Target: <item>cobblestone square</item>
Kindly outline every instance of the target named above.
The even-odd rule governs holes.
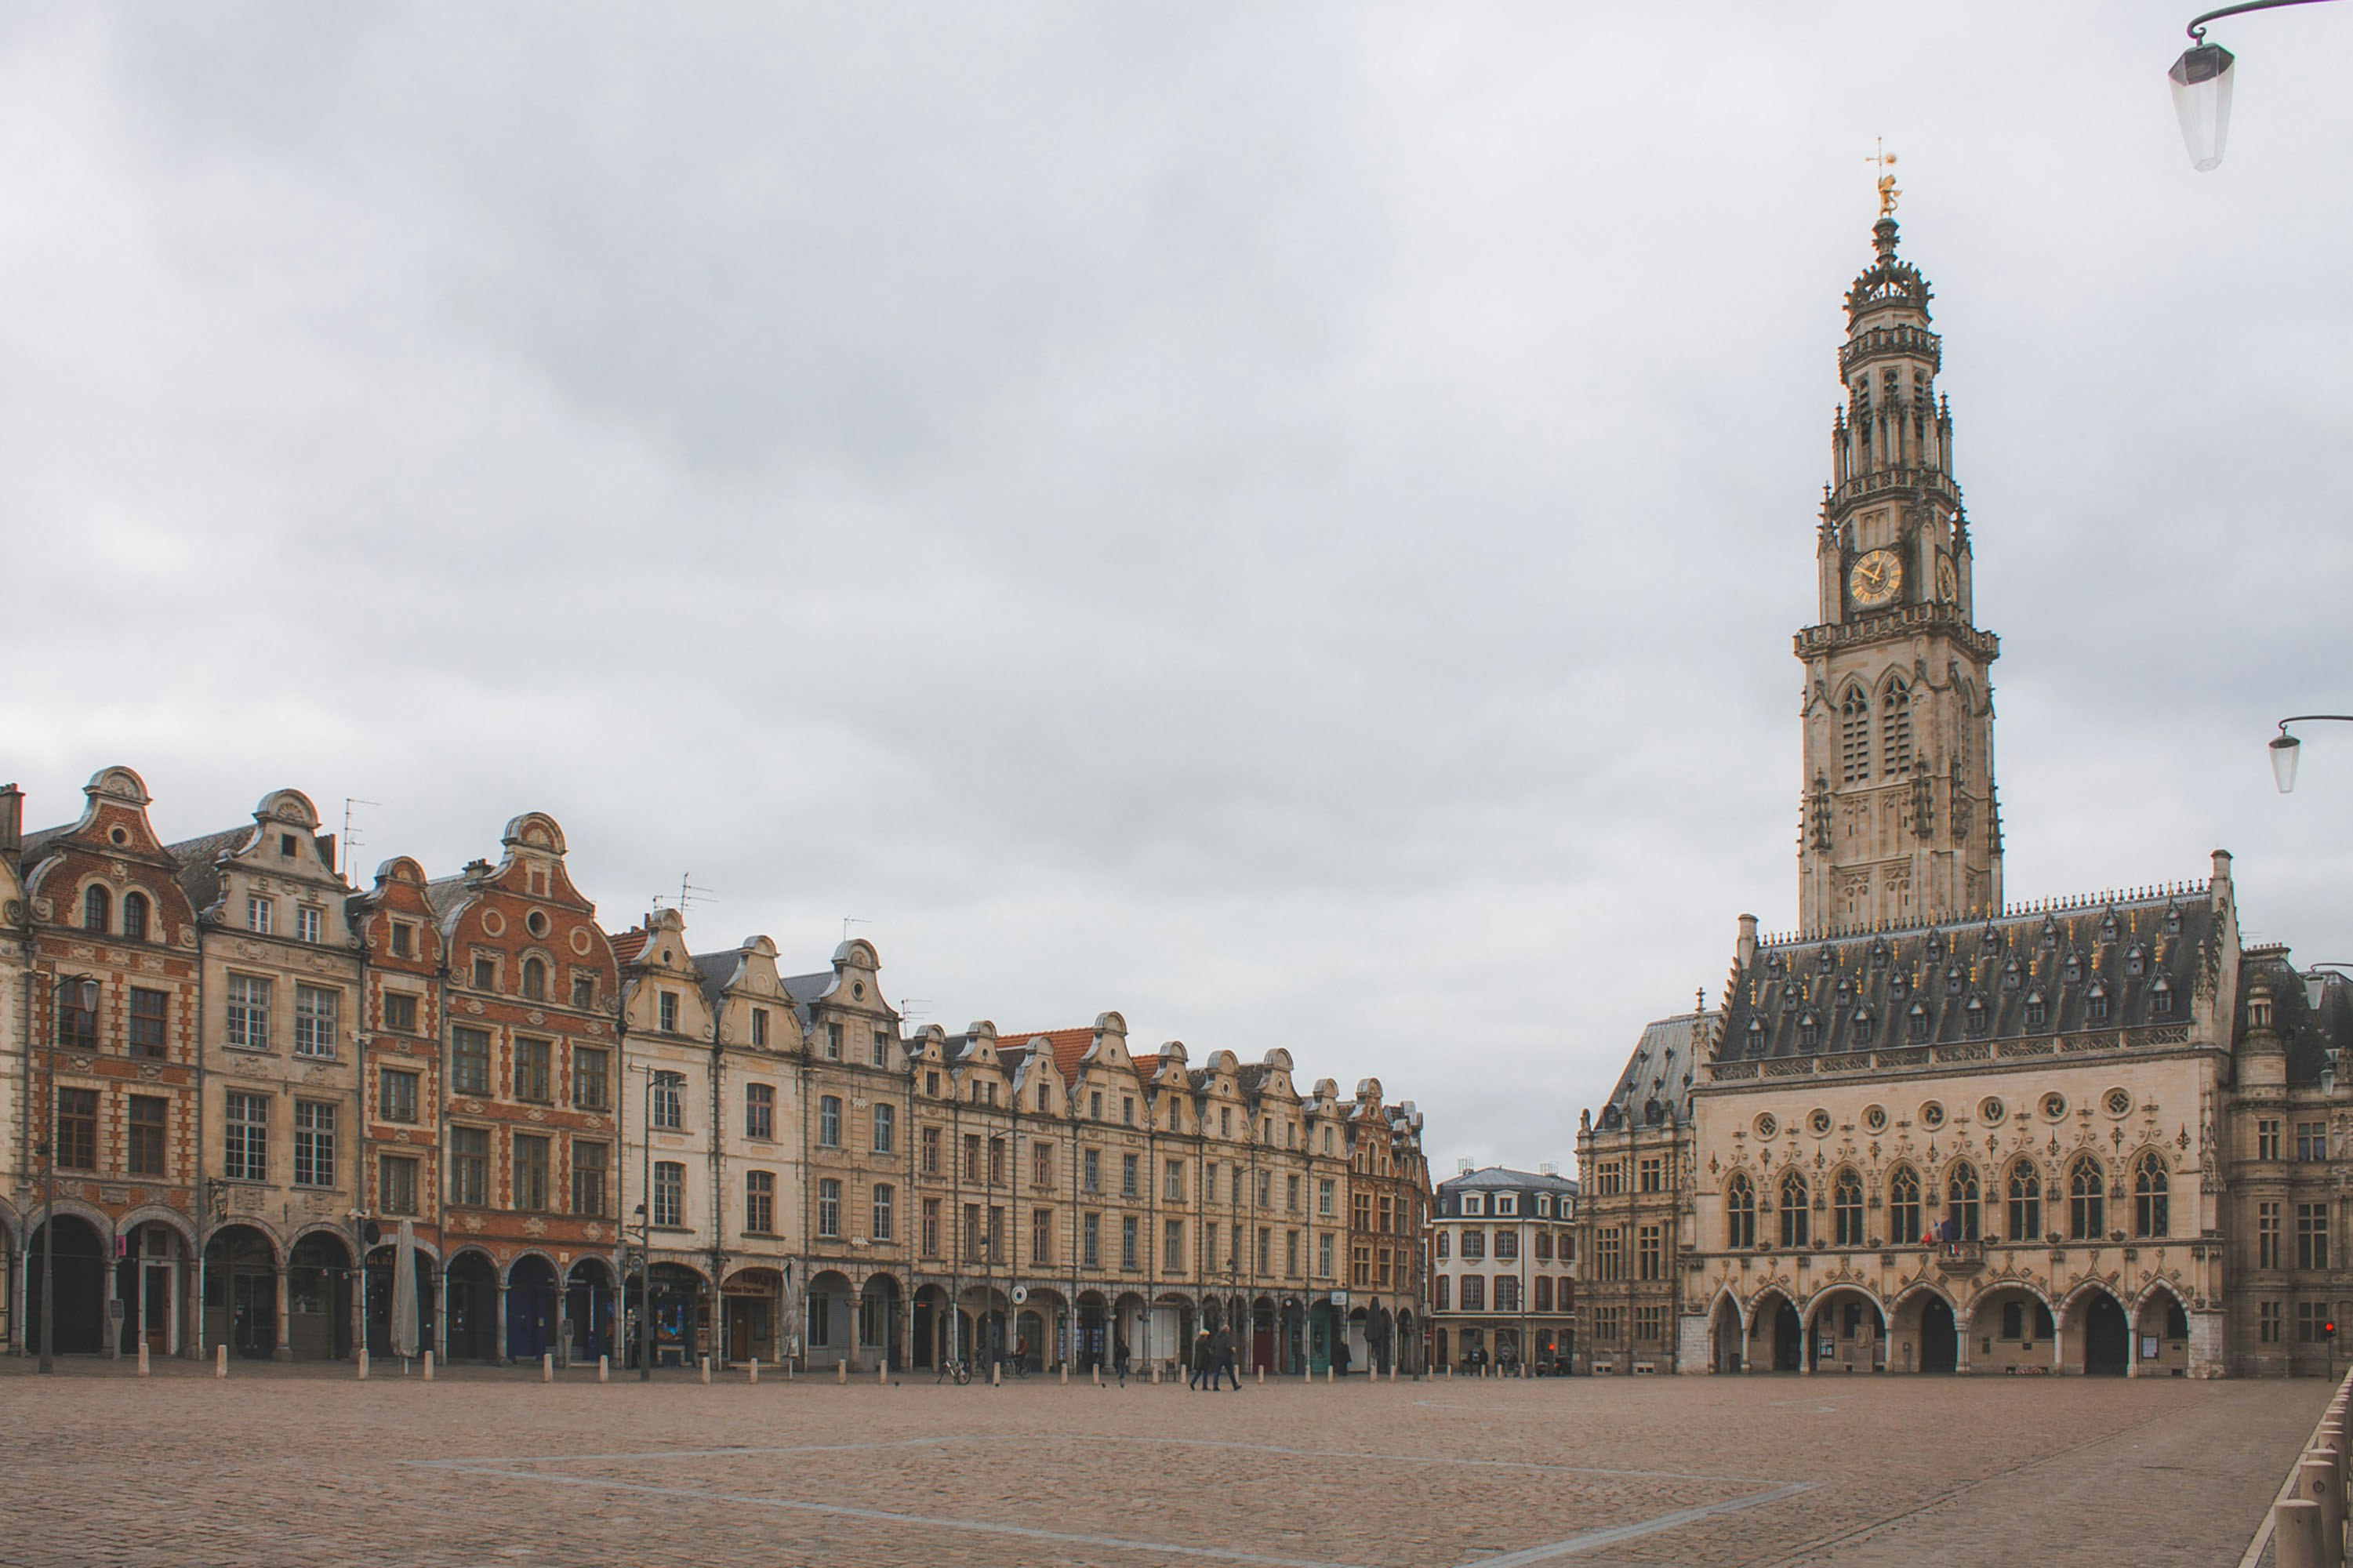
[[[752,1563],[1254,1563],[1299,1568],[1461,1568],[1547,1563],[1737,1564],[2235,1563],[2327,1396],[2325,1382],[1771,1377],[1274,1384],[1208,1396],[1174,1385],[873,1384],[666,1376],[649,1386],[574,1372],[545,1386],[532,1373],[460,1372],[434,1381],[240,1364],[227,1382],[176,1365],[148,1380],[85,1362],[45,1381],[12,1366],[0,1375],[0,1449],[12,1500],[0,1561],[12,1564]]]

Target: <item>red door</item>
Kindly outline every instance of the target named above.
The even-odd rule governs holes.
[[[1271,1326],[1261,1324],[1254,1329],[1252,1341],[1251,1363],[1253,1367],[1271,1372],[1274,1366],[1274,1331]]]

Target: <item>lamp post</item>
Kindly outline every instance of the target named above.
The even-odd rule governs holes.
[[[2197,16],[2185,29],[2193,42],[2168,72],[2180,131],[2195,170],[2207,173],[2219,165],[2224,153],[2232,86],[2233,56],[2222,47],[2205,43],[2205,23],[2243,13],[2319,2],[2316,0],[2246,0]]]
[[[2295,785],[2300,750],[2300,739],[2288,733],[2288,725],[2298,722],[2327,721],[2353,722],[2353,715],[2307,714],[2292,716],[2278,721],[2279,734],[2269,742],[2269,752],[2275,782],[2280,794],[2290,793]]]
[[[58,1123],[59,1098],[56,1079],[58,1036],[61,1031],[68,988],[72,987],[73,1005],[78,1012],[92,1016],[93,1033],[100,990],[99,981],[87,975],[58,976],[55,984],[56,1005],[61,1015],[53,1021],[48,1042],[47,1122],[44,1144],[46,1182],[42,1247],[41,1332],[37,1364],[39,1373],[53,1372],[54,1323],[54,1235]]]

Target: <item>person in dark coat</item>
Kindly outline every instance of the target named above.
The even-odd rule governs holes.
[[[1131,1354],[1130,1348],[1123,1334],[1115,1331],[1113,1357],[1117,1381],[1123,1387],[1128,1373]]]
[[[1332,1362],[1336,1376],[1348,1376],[1352,1359],[1352,1353],[1345,1337],[1335,1338],[1332,1356]]]
[[[1212,1338],[1207,1328],[1198,1331],[1194,1343],[1188,1387],[1195,1390],[1202,1389],[1210,1374],[1212,1364]]]
[[[1213,1366],[1209,1385],[1211,1391],[1217,1391],[1221,1378],[1231,1380],[1233,1390],[1239,1391],[1240,1385],[1236,1366],[1236,1341],[1230,1331],[1220,1329],[1212,1341]]]

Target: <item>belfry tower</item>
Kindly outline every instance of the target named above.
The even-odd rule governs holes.
[[[1942,342],[1929,327],[1930,288],[1915,267],[1896,258],[1897,223],[1883,215],[1874,227],[1875,259],[1847,292],[1849,332],[1838,359],[1846,400],[1831,427],[1832,474],[1818,527],[1819,622],[1796,635],[1795,652],[1805,667],[1799,919],[1803,932],[1929,922],[1998,910],[2001,901],[2001,842],[1994,785],[1989,671],[1999,639],[1973,625],[1970,541],[1952,465],[1950,406],[1935,394]]]

